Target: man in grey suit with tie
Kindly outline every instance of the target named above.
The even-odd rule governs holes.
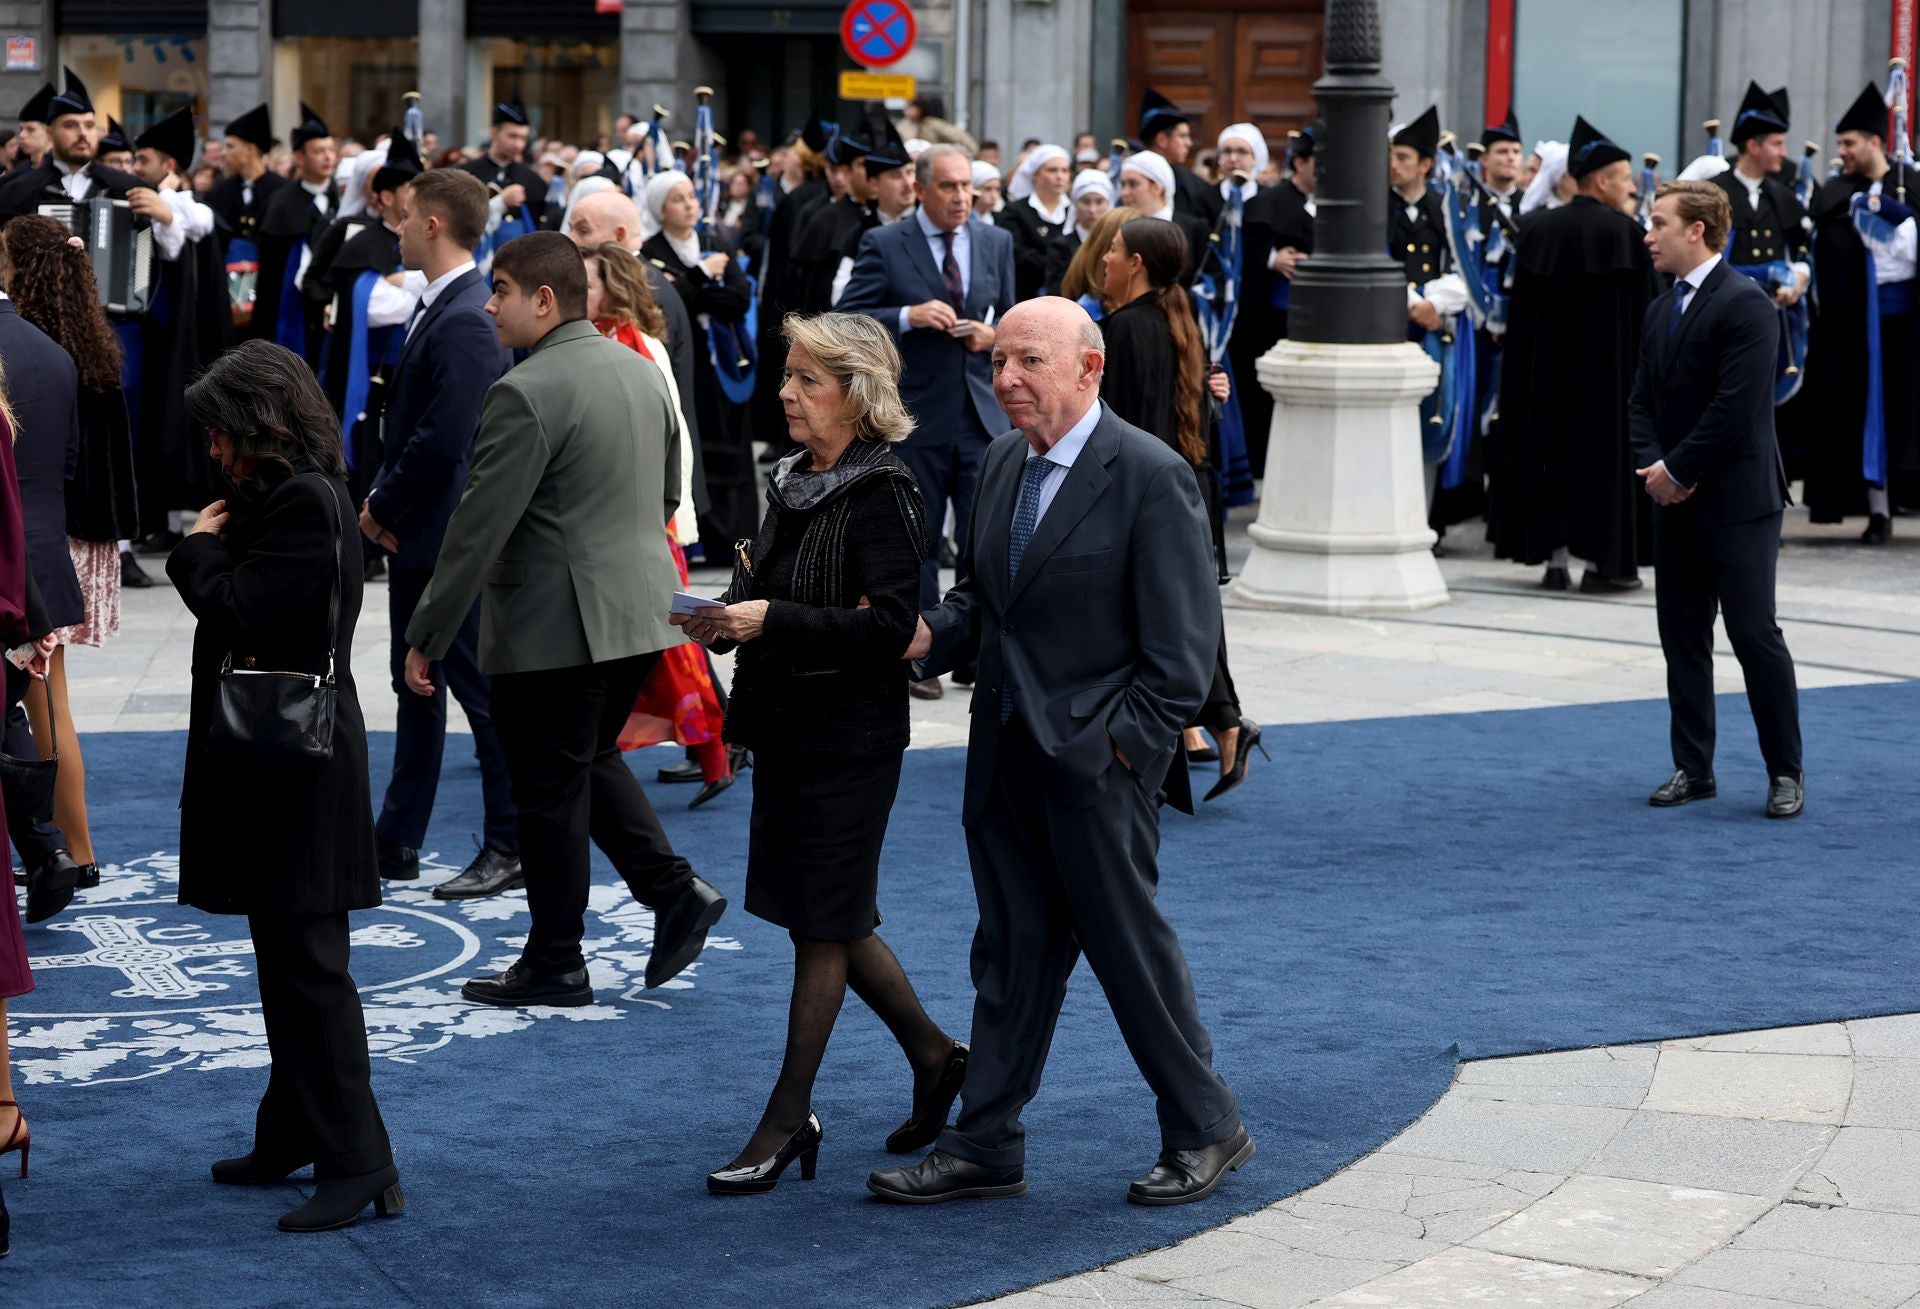
[[[491,313],[503,345],[532,353],[488,390],[467,482],[431,578],[407,628],[406,680],[416,694],[433,694],[429,666],[443,658],[483,590],[480,666],[492,678],[494,723],[508,758],[531,923],[521,958],[502,974],[468,981],[462,997],[481,1004],[581,1006],[593,1000],[581,947],[590,882],[589,841],[600,847],[656,920],[646,985],[659,986],[692,963],[727,902],[675,853],[618,747],[618,735],[661,651],[681,639],[666,619],[678,581],[664,530],[678,503],[679,457],[670,398],[657,370],[638,354],[603,338],[586,318],[586,272],[580,251],[560,233],[534,232],[506,243],[494,255]]]
[[[980,916],[971,958],[976,997],[970,1061],[959,1116],[920,1165],[873,1173],[868,1187],[886,1201],[913,1204],[1025,1194],[1023,1108],[1037,1091],[1069,976],[1084,951],[1157,1104],[1163,1148],[1153,1169],[1130,1185],[1129,1201],[1161,1206],[1202,1199],[1254,1153],[1232,1094],[1213,1066],[1180,942],[1156,906],[1159,801],[1192,812],[1179,738],[1208,691],[1221,617],[1205,513],[1189,465],[1161,441],[1120,420],[1098,399],[1105,354],[1099,330],[1075,303],[1054,296],[1022,303],[1003,318],[994,352],[996,396],[1017,429],[994,440],[983,462],[973,524],[954,589],[922,618],[907,654],[925,675],[978,659],[963,812]]]
[[[971,164],[965,152],[951,145],[937,145],[922,153],[916,164],[917,210],[862,237],[848,282],[836,309],[869,314],[896,335],[903,361],[902,398],[917,420],[914,434],[895,448],[920,485],[929,522],[938,529],[951,502],[956,520],[956,548],[963,550],[985,443],[1008,426],[994,396],[991,360],[998,322],[1014,304],[1013,242],[1010,233],[972,218]],[[938,558],[930,556],[922,566],[922,605],[931,606],[939,597]],[[936,677],[915,684],[916,695],[937,699],[941,685]]]

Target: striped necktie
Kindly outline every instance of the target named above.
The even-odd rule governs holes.
[[[1036,527],[1039,515],[1042,489],[1054,465],[1043,456],[1029,456],[1026,461],[1009,541],[1009,585],[1017,577],[1025,551]],[[1005,723],[1010,717],[1013,706],[1012,688],[1003,666],[1000,705],[1000,722]]]
[[[948,293],[948,298],[956,313],[964,314],[965,291],[954,251],[955,233],[950,230],[941,233],[944,245],[944,252],[941,268],[942,277]]]

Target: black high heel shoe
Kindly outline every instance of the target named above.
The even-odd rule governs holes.
[[[404,1214],[406,1203],[395,1166],[390,1165],[375,1172],[354,1177],[317,1180],[314,1196],[305,1204],[281,1217],[277,1224],[282,1231],[302,1233],[326,1231],[355,1223],[370,1202],[380,1218]]]
[[[1203,801],[1211,801],[1239,786],[1245,780],[1250,762],[1251,753],[1255,748],[1271,763],[1270,757],[1262,744],[1262,730],[1260,725],[1244,717],[1241,721],[1235,758],[1232,765],[1203,797]]]
[[[716,1195],[762,1194],[773,1191],[785,1169],[795,1158],[800,1160],[802,1181],[815,1181],[820,1143],[823,1137],[823,1128],[816,1114],[810,1112],[807,1119],[770,1158],[757,1164],[725,1168],[707,1175],[709,1193]]]
[[[893,1154],[913,1153],[931,1145],[945,1128],[953,1105],[963,1087],[970,1050],[968,1045],[954,1041],[938,1081],[923,1101],[916,1089],[910,1117],[886,1139],[885,1148]]]

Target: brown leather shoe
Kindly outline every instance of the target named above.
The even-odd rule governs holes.
[[[944,694],[944,688],[940,680],[936,677],[925,681],[913,682],[909,684],[910,695],[916,698],[926,700],[937,700],[942,698]]]

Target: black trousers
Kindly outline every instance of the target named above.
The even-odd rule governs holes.
[[[389,572],[389,604],[391,631],[390,670],[398,704],[392,773],[375,829],[383,840],[417,850],[425,841],[440,778],[445,744],[449,690],[467,716],[482,777],[485,844],[508,854],[518,850],[518,829],[506,756],[492,721],[490,680],[478,667],[480,603],[475,604],[443,660],[435,666],[435,693],[431,698],[415,694],[405,686],[406,630],[433,570],[392,565]]]
[[[13,785],[0,778],[0,797],[4,798],[8,834],[25,868],[36,868],[66,846],[66,837],[53,823],[34,820],[29,811],[31,807],[23,795],[17,794]],[[30,731],[21,698],[31,690],[30,675],[9,662],[4,665],[7,703],[3,730],[0,734],[0,749],[17,758],[31,760],[42,758]]]
[[[1021,1110],[1037,1094],[1069,976],[1084,951],[1139,1069],[1156,1097],[1163,1144],[1169,1148],[1196,1148],[1231,1137],[1241,1125],[1234,1096],[1211,1065],[1211,1040],[1198,1015],[1191,977],[1177,937],[1157,908],[1158,803],[1128,769],[1114,761],[1099,802],[1082,810],[1050,799],[1053,769],[1016,717],[1003,730],[992,796],[966,835],[980,916],[970,960],[976,995],[969,1066],[960,1114],[937,1148],[986,1166],[1014,1167],[1025,1159]]]
[[[1674,766],[1695,778],[1712,778],[1715,741],[1713,630],[1716,611],[1722,611],[1729,640],[1741,666],[1762,752],[1770,777],[1801,776],[1802,762],[1796,679],[1792,659],[1775,620],[1775,584],[1782,518],[1779,512],[1745,522],[1717,527],[1701,527],[1684,509],[1655,509],[1653,538],[1658,628],[1667,666]]]
[[[341,914],[255,914],[248,917],[271,1059],[270,1077],[256,1116],[255,1151],[275,1161],[313,1161],[316,1179],[350,1177],[377,1171],[393,1162],[389,1138],[370,1084],[370,1059],[362,1005],[349,969],[349,917]]]
[[[607,855],[640,903],[657,910],[686,892],[694,873],[688,861],[676,854],[616,742],[637,695],[660,654],[655,652],[597,664],[493,677],[493,718],[511,770],[513,798],[519,809],[519,843],[532,923],[522,959],[539,976],[567,972],[584,966],[581,944],[590,883],[590,841]]]
[[[982,459],[988,442],[968,433],[951,444],[931,447],[918,447],[910,440],[892,448],[912,471],[922,495],[929,532],[937,546],[949,502],[955,513],[955,549],[964,551]],[[940,601],[938,548],[933,549],[922,565],[921,608],[931,607]]]

